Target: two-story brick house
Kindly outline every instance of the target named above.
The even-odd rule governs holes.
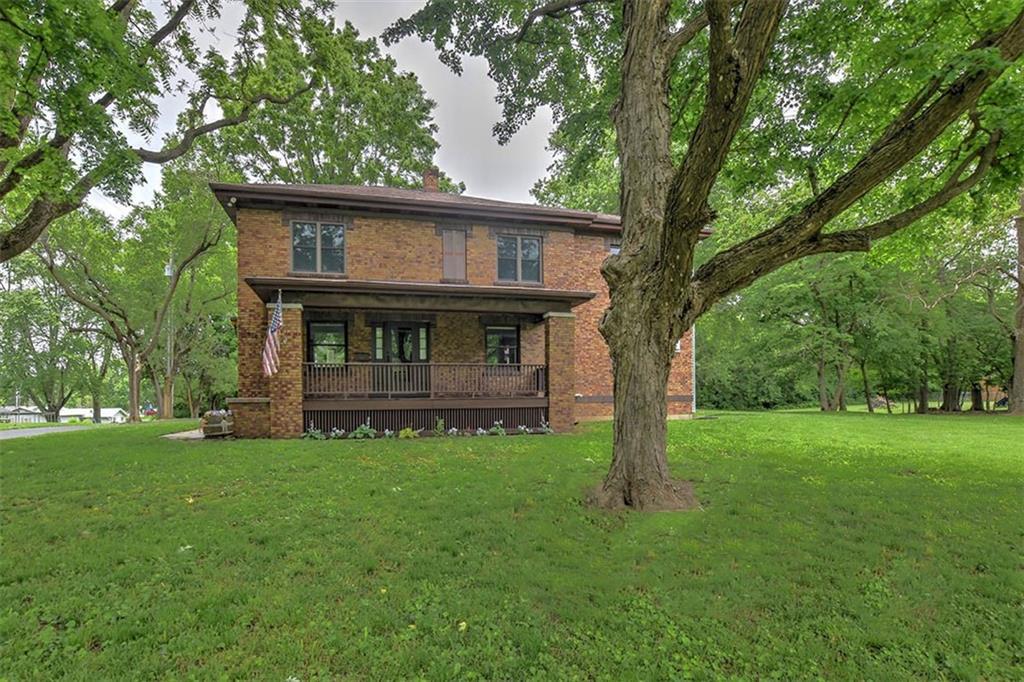
[[[439,416],[449,428],[487,428],[499,419],[510,429],[547,420],[556,431],[569,430],[577,420],[612,416],[612,363],[597,326],[609,296],[598,268],[617,243],[621,225],[617,216],[460,196],[437,191],[436,174],[428,173],[422,190],[330,185],[212,184],[211,188],[237,226],[239,397],[229,401],[240,437],[295,437],[309,425],[350,430],[368,418],[376,429],[433,428]],[[693,377],[690,333],[679,341],[670,377],[669,414],[686,415],[692,413]],[[269,315],[280,293],[284,302],[278,373],[264,377],[260,361]]]

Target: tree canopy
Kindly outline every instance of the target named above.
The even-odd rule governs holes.
[[[0,6],[0,247],[0,262],[26,250],[52,221],[77,209],[92,190],[99,188],[116,199],[125,199],[139,178],[142,163],[162,164],[183,156],[202,136],[255,119],[271,108],[288,104],[323,85],[322,68],[336,59],[337,32],[329,13],[332,4],[318,0],[255,0],[244,3],[238,23],[228,32],[214,28],[227,17],[220,0],[167,0],[156,9],[132,0],[33,0]],[[168,106],[181,108],[174,131],[163,140],[153,140],[160,111]]]
[[[505,113],[494,132],[505,141],[544,104],[556,114],[557,191],[608,205],[608,182],[592,184],[602,190],[580,195],[564,178],[608,170],[608,164],[593,163],[614,145],[623,233],[620,251],[606,259],[602,269],[611,297],[600,327],[611,351],[615,384],[615,436],[612,466],[592,499],[601,506],[664,509],[693,503],[685,485],[670,478],[665,453],[666,386],[674,341],[720,300],[794,261],[816,255],[860,251],[940,210],[969,191],[1020,185],[1024,139],[1024,86],[1018,61],[1024,51],[1024,3],[1005,0],[793,3],[784,0],[680,2],[668,0],[584,0],[516,1],[434,0],[387,32],[389,41],[413,34],[433,43],[444,61],[457,71],[465,54],[487,58]],[[751,229],[698,260],[697,244],[727,203],[761,202],[766,218],[750,222]]]

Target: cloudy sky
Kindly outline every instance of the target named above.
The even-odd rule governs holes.
[[[500,108],[495,101],[496,87],[488,77],[486,63],[480,59],[465,61],[463,74],[457,77],[437,59],[433,47],[414,38],[409,38],[396,45],[383,48],[395,58],[400,69],[415,73],[428,96],[436,102],[435,116],[440,146],[434,162],[454,179],[466,183],[466,194],[512,201],[532,202],[529,191],[536,180],[543,176],[551,160],[545,144],[552,125],[548,111],[543,111],[507,145],[499,146],[491,134],[491,128],[500,115]],[[335,0],[338,23],[348,20],[358,29],[363,37],[376,37],[397,18],[411,14],[425,3],[420,0]],[[145,171],[147,183],[135,189],[133,203],[148,201],[159,184],[159,167],[146,163]],[[169,102],[162,112],[156,141],[150,140],[147,146],[154,146],[161,135],[172,129],[178,110]],[[127,213],[127,207],[118,205],[103,195],[93,194],[89,201],[97,207],[119,216]],[[230,31],[229,9],[225,14],[225,35]]]

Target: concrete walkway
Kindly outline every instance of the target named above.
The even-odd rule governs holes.
[[[171,433],[162,435],[161,438],[172,440],[203,440],[204,436],[201,430],[197,429],[187,431]]]
[[[67,426],[53,426],[33,428],[24,428],[0,430],[0,440],[37,436],[52,433],[66,432],[92,428],[87,425],[69,425]]]

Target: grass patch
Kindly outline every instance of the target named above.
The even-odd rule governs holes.
[[[675,476],[694,480],[704,511],[654,515],[600,513],[580,506],[583,489],[601,478],[609,457],[610,426],[593,424],[577,435],[396,441],[172,442],[155,437],[183,426],[159,424],[75,432],[0,443],[3,529],[0,678],[318,678],[586,678],[621,679],[745,677],[882,679],[1017,678],[1024,658],[1021,569],[1024,420],[1006,417],[950,418],[791,414],[720,414],[717,419],[670,423],[670,458]]]
[[[53,422],[0,422],[0,431],[33,428],[56,427],[67,426],[70,424]]]

